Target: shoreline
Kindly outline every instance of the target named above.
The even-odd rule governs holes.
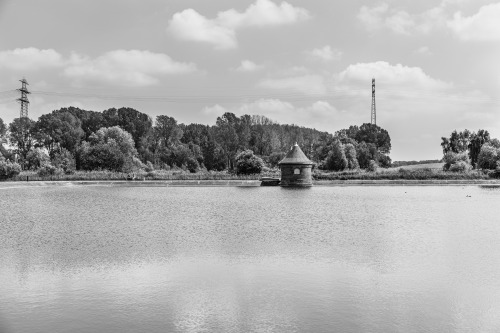
[[[59,181],[0,181],[0,189],[5,188],[37,187],[46,186],[112,186],[135,187],[193,187],[197,186],[206,187],[256,187],[261,185],[261,181],[257,180],[165,180],[161,181],[157,180],[135,180],[131,181],[123,180],[108,180],[68,181],[63,180]],[[479,186],[500,187],[500,180],[320,180],[313,181],[313,186],[413,186]]]

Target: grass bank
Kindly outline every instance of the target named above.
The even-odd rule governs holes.
[[[210,172],[191,173],[184,171],[155,170],[150,172],[142,171],[133,173],[135,180],[158,181],[162,181],[181,180],[186,181],[209,180],[213,181],[248,180],[257,180],[263,177],[280,177],[279,172],[269,172],[260,174],[248,175],[238,175],[224,171],[218,172],[208,171]],[[133,174],[108,171],[79,171],[69,174],[62,173],[53,175],[40,175],[34,171],[24,171],[8,181],[66,181],[120,181],[125,180]]]
[[[320,170],[314,170],[313,175],[313,180],[318,181],[346,181],[350,180],[363,181],[373,181],[406,180],[410,181],[421,180],[419,181],[432,180],[446,181],[457,180],[471,181],[478,180],[492,180],[488,173],[475,170],[463,173],[447,172],[437,168],[425,168],[415,169],[401,168],[399,169],[380,169],[375,172],[369,172],[362,170],[355,171],[327,172]],[[258,180],[262,177],[280,177],[280,172],[276,170],[274,171],[251,175],[237,175],[226,171],[191,173],[184,171],[158,170],[149,172],[143,171],[134,174],[136,180],[155,181],[241,181]],[[117,172],[105,171],[77,171],[71,174],[40,175],[36,172],[32,171],[24,171],[9,181],[121,181],[126,180],[130,174]]]
[[[485,172],[475,170],[463,173],[459,173],[427,168],[421,169],[389,169],[388,170],[382,169],[376,172],[356,171],[330,172],[324,172],[318,171],[314,173],[314,179],[317,180],[394,180],[491,180],[492,178]]]

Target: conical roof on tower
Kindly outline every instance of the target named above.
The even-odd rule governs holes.
[[[309,160],[298,145],[296,142],[295,144],[287,154],[279,163],[279,165],[287,164],[300,165],[311,165],[314,163],[313,162]]]

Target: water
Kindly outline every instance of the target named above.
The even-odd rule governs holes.
[[[500,188],[448,186],[317,187],[296,190],[272,187],[156,187],[69,186],[51,187],[0,188],[0,333],[35,332],[500,332]]]

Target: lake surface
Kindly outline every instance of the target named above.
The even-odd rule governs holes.
[[[168,187],[50,186],[46,187],[0,188],[0,332],[368,332],[500,332],[500,188],[472,186],[389,186],[315,187],[308,189],[288,189],[276,187]]]

